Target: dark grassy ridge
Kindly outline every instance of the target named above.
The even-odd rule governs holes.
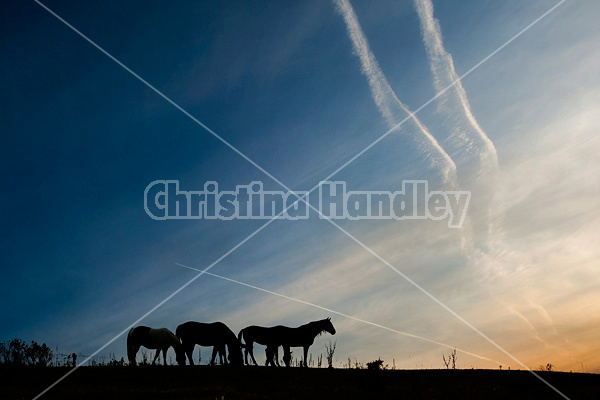
[[[527,371],[467,370],[401,370],[389,371],[248,367],[243,368],[198,366],[192,367],[81,367],[42,397],[49,399],[221,399],[452,399],[556,399],[562,398]],[[0,369],[1,399],[31,399],[69,370],[62,368],[35,368]],[[600,399],[600,375],[556,372],[540,372],[541,376],[572,399]]]

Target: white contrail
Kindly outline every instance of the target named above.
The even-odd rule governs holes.
[[[478,151],[482,166],[489,170],[494,171],[498,169],[498,159],[495,146],[480,126],[473,114],[466,93],[456,72],[451,54],[445,50],[438,20],[433,17],[433,5],[431,0],[415,0],[416,9],[420,20],[422,36],[428,56],[431,70],[434,77],[434,88],[439,92],[452,82],[456,82],[452,89],[446,92],[441,99],[440,109],[455,121],[457,114],[451,103],[458,103],[458,111],[464,115],[467,126],[455,126],[456,130],[452,135],[451,139],[456,140],[461,144],[463,151]]]
[[[475,171],[459,171],[461,179],[469,177],[476,178],[468,183],[474,196],[480,200],[471,204],[471,214],[465,224],[465,235],[462,239],[463,252],[471,257],[481,257],[481,251],[488,252],[497,233],[493,225],[492,210],[495,187],[494,183],[498,170],[498,158],[495,146],[481,127],[473,114],[464,88],[455,69],[452,55],[444,48],[440,25],[433,15],[433,5],[431,0],[415,0],[415,7],[419,16],[422,36],[428,58],[436,92],[440,92],[452,82],[457,83],[440,97],[437,109],[444,117],[449,133],[448,140],[444,141],[444,146],[454,155],[457,162],[474,160],[477,166]]]
[[[398,98],[388,82],[371,50],[353,9],[348,0],[334,0],[337,10],[343,17],[355,52],[360,60],[363,74],[367,77],[373,98],[379,110],[386,120],[389,127],[394,127],[407,114],[425,138],[425,140],[413,137],[420,149],[433,164],[442,169],[443,175],[447,183],[456,184],[456,167],[455,163],[439,144],[435,138],[421,122]]]
[[[309,302],[288,296],[256,286],[236,280],[185,265],[176,262],[176,265],[196,271],[204,271],[204,274],[244,286],[293,301],[313,307],[363,323],[383,329],[394,333],[428,342],[434,344],[456,350],[463,353],[483,360],[501,364],[499,361],[483,356],[443,343],[439,342],[420,336],[402,331],[396,330],[392,328],[343,313]]]

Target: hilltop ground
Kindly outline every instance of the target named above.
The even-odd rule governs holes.
[[[44,399],[167,399],[345,399],[560,399],[559,395],[526,371],[474,370],[396,370],[374,371],[368,370],[247,367],[242,368],[198,366],[191,367],[163,366],[146,367],[81,367],[44,395]],[[42,368],[0,369],[1,398],[6,399],[31,399],[67,372],[67,368]],[[571,399],[600,399],[600,375],[594,374],[551,372],[539,372],[541,376]]]

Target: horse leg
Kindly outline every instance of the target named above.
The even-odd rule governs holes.
[[[256,360],[255,359],[253,352],[253,346],[249,348],[249,352],[252,360],[255,366],[259,365],[258,364]]]
[[[155,365],[155,363],[160,354],[160,349],[157,349],[155,355],[154,359],[153,360],[152,365]]]
[[[265,350],[265,355],[266,359],[265,366],[269,366],[270,365],[274,366],[272,356],[273,358],[273,352],[271,347],[267,346]]]
[[[286,367],[290,367],[291,358],[291,354],[290,347],[288,346],[283,346],[284,350],[284,353],[283,360],[286,366]]]
[[[133,355],[132,353],[133,358],[131,359],[129,359],[130,364],[134,366],[137,364],[136,358],[137,354],[138,350],[139,352],[140,347],[139,345],[135,345],[133,349]]]
[[[212,356],[211,358],[210,365],[214,365],[215,364],[215,360],[217,355],[217,346],[213,346]]]
[[[266,366],[270,365],[274,367],[276,366],[280,366],[278,360],[278,350],[279,346],[267,346],[266,351],[265,349],[266,359]]]
[[[303,365],[304,367],[308,367],[307,360],[309,358],[307,358],[309,346],[305,346],[304,349],[304,356]]]
[[[274,361],[277,367],[280,367],[280,364],[278,358],[278,352],[279,346],[277,346],[274,350]]]
[[[244,349],[245,357],[245,361],[247,365],[251,365],[248,361],[248,354],[250,354],[251,358],[254,363],[255,366],[258,365],[254,357],[253,352],[253,341],[249,341],[247,337],[246,338],[246,343]]]
[[[221,364],[224,365],[228,365],[226,349],[225,350],[225,345],[221,345],[220,348],[220,352]]]
[[[213,352],[215,356],[215,365],[218,361],[219,365],[223,365],[223,358],[220,345],[215,345],[213,348]]]
[[[246,342],[246,345],[244,347],[244,356],[245,364],[248,365],[249,365],[248,358],[248,353],[249,353],[248,349],[248,345]]]
[[[167,364],[166,356],[167,354],[168,348],[164,348],[162,349],[163,353],[163,365],[166,366]]]
[[[184,347],[184,351],[186,354],[190,363],[190,365],[194,365],[193,359],[193,355],[194,345],[189,345]]]

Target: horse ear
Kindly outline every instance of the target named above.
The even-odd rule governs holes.
[[[329,320],[327,321],[331,321],[331,317],[326,318]]]

